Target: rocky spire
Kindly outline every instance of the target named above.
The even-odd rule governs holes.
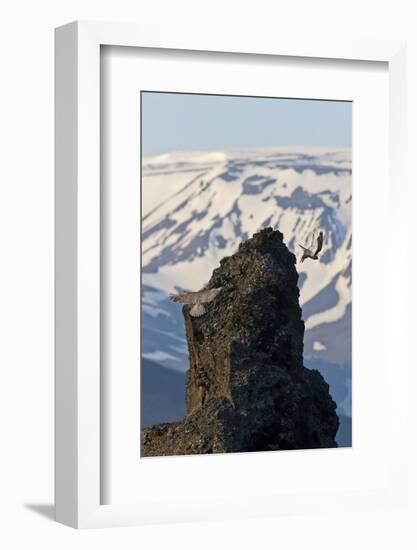
[[[304,325],[299,304],[298,274],[295,268],[295,256],[287,249],[280,232],[267,227],[242,244],[234,255],[223,259],[208,283],[208,288],[223,287],[217,298],[206,306],[207,313],[200,318],[190,317],[188,305],[183,307],[189,355],[186,389],[187,415],[182,421],[155,425],[142,431],[142,456],[293,449],[336,447],[335,437],[339,423],[335,410],[336,406],[329,393],[329,387],[318,371],[307,370],[303,365],[303,347]]]

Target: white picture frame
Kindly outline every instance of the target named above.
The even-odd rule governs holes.
[[[130,504],[101,504],[101,415],[106,413],[102,410],[100,396],[100,148],[100,47],[105,45],[197,51],[222,52],[339,60],[380,61],[388,63],[389,77],[389,138],[391,206],[395,215],[397,232],[401,232],[402,217],[400,199],[405,183],[405,44],[400,42],[374,41],[328,43],[324,41],[296,40],[292,43],[261,34],[248,36],[243,32],[215,32],[203,28],[183,30],[112,23],[74,22],[56,30],[56,259],[56,485],[55,505],[57,521],[78,528],[116,526],[165,521],[301,512],[326,508],[326,495],[307,494],[289,494],[284,502],[268,502],[231,509],[227,502],[209,502],[207,507],[187,518],[182,509],[176,509],[174,495],[163,510],[150,501],[147,509]],[[403,437],[399,428],[395,452],[390,455],[390,475],[385,489],[364,491],[359,494],[340,494],[338,501],[345,509],[380,504],[390,507],[404,500],[406,488],[405,459]],[[395,388],[395,424],[402,426],[405,418],[406,348],[404,339],[402,344],[397,342],[398,354],[394,377],[390,375],[393,393]],[[389,299],[389,315],[398,319],[405,318],[405,302]],[[395,254],[405,256],[406,250],[397,246]],[[388,246],[394,246],[394,237]]]

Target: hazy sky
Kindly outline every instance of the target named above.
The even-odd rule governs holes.
[[[352,132],[352,104],[348,102],[265,98],[142,92],[142,152],[146,155],[177,151],[208,150],[246,148],[280,145],[304,145],[351,146]]]

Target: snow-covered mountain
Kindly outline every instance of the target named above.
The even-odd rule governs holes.
[[[298,263],[300,296],[306,330],[305,341],[305,355],[344,365],[351,363],[351,259],[352,255],[351,204],[351,150],[347,149],[283,147],[263,150],[198,153],[176,153],[143,158],[142,170],[142,356],[177,370],[186,370],[188,363],[181,307],[168,301],[167,294],[180,290],[198,290],[207,282],[221,258],[233,254],[240,243],[262,228],[270,226],[281,231],[289,248],[300,258],[298,243],[308,243],[314,229],[324,230],[324,245],[320,262],[308,261]]]

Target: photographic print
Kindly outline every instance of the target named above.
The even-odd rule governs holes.
[[[145,91],[140,94],[141,134],[141,457],[348,447],[352,446],[352,102],[345,101],[176,93]]]

